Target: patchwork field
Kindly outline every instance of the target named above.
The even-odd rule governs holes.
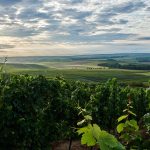
[[[8,58],[6,64],[3,64],[3,71],[7,73],[18,74],[44,75],[48,78],[52,78],[58,76],[62,76],[67,79],[72,80],[78,80],[90,82],[94,82],[105,81],[112,78],[116,78],[121,82],[129,84],[138,85],[139,85],[143,84],[148,86],[148,81],[150,78],[150,54],[111,54],[107,55],[99,55],[67,56],[63,56],[59,57],[53,56],[29,57],[14,57]]]

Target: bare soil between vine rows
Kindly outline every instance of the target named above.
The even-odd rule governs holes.
[[[52,150],[69,150],[69,141],[60,141],[53,143],[52,146]],[[80,141],[72,141],[71,148],[71,150],[91,150],[91,149],[92,148],[82,145],[81,145]],[[92,150],[98,150],[98,148],[94,147]]]

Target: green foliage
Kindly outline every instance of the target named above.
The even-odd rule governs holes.
[[[102,66],[112,68],[124,69],[135,70],[150,70],[150,65],[148,64],[134,63],[122,63],[124,64],[117,62],[119,61],[113,60],[112,61],[108,62],[110,61],[104,63],[98,64],[98,66]]]
[[[90,124],[86,127],[84,127],[80,129],[77,131],[79,135],[82,134],[81,143],[82,144],[87,144],[87,146],[94,146],[96,143],[96,141],[93,135],[93,131],[95,128]]]
[[[4,68],[6,64],[7,60],[7,56],[6,58],[5,56],[4,61],[1,65],[0,68],[0,72],[1,74],[4,73]]]
[[[117,140],[114,136],[105,131],[101,131],[98,142],[98,144],[102,150],[125,150],[125,147],[119,142]]]
[[[100,128],[97,124],[93,124],[93,125],[89,123],[87,126],[83,127],[78,129],[77,132],[80,135],[82,135],[81,140],[81,144],[86,144],[88,146],[93,146],[98,145],[101,150],[109,150],[107,149],[111,150],[115,149],[116,150],[122,150],[126,149],[122,146],[122,144],[118,142],[116,138],[112,135],[105,131],[100,129]],[[92,119],[90,116],[90,120]],[[89,117],[88,118],[89,120]]]
[[[127,118],[128,116],[129,115],[124,115],[118,118],[118,122],[119,122]]]
[[[120,139],[124,142],[125,145],[126,143],[127,147],[130,147],[130,145],[133,141],[140,140],[141,140],[141,136],[140,134],[139,127],[136,120],[132,119],[129,119],[130,116],[134,116],[135,118],[136,114],[132,112],[133,106],[132,108],[131,102],[132,104],[130,95],[129,93],[128,97],[128,101],[127,108],[122,111],[126,114],[118,118],[118,123],[119,123],[117,127],[117,131],[120,135]]]
[[[117,127],[117,131],[118,133],[125,132],[125,134],[120,137],[123,138],[128,138],[125,140],[128,140],[130,135],[128,135],[127,131],[128,132],[130,132],[130,133],[135,132],[139,130],[139,126],[137,125],[137,121],[133,120],[128,120],[124,123],[120,123]],[[137,136],[136,134],[135,136]]]
[[[150,135],[150,113],[148,113],[143,116],[144,125],[148,131]]]
[[[92,119],[92,117],[88,115],[87,115],[83,117],[85,118],[76,124],[79,125],[77,126],[81,125],[87,121],[91,121]]]
[[[42,76],[18,75],[14,75],[2,74],[0,81],[0,134],[0,141],[1,149],[10,149],[10,147],[14,147],[14,149],[36,149],[36,150],[44,148],[49,145],[49,143],[57,140],[68,139],[71,137],[76,138],[77,134],[73,132],[72,127],[75,127],[77,120],[81,120],[81,117],[77,115],[79,111],[78,108],[80,106],[84,108],[81,112],[85,117],[85,121],[81,122],[81,124],[91,123],[91,116],[93,116],[93,120],[96,124],[100,124],[102,129],[109,131],[113,129],[116,125],[115,121],[119,116],[126,105],[127,101],[127,93],[131,93],[132,100],[132,104],[135,106],[133,110],[137,114],[137,118],[139,118],[150,111],[147,105],[149,101],[149,93],[146,89],[142,88],[141,89],[137,88],[122,87],[117,83],[116,79],[110,80],[108,82],[101,84],[102,83],[96,84],[86,83],[78,81],[68,81],[61,77],[57,77],[53,79],[48,79]],[[88,111],[90,113],[85,113]],[[141,108],[141,106],[145,106]]]

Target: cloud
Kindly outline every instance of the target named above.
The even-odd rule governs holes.
[[[45,19],[49,18],[49,15],[45,13],[41,12],[39,12],[34,8],[30,7],[32,8],[26,8],[21,11],[19,15],[17,15],[18,20],[19,19],[22,19],[24,21],[28,21],[28,20],[37,18],[41,19]]]
[[[145,7],[146,5],[144,2],[140,1],[131,1],[123,3],[122,3],[118,5],[115,5],[109,8],[109,11],[113,13],[131,13]],[[107,9],[104,11],[108,11],[108,9]]]
[[[136,35],[132,34],[118,33],[109,33],[97,35],[94,33],[89,33],[89,35],[87,36],[81,35],[79,36],[74,34],[73,36],[73,34],[64,36],[63,34],[61,37],[61,35],[53,37],[51,38],[55,41],[62,42],[68,41],[69,43],[80,42],[86,43],[91,42],[89,43],[95,42],[93,43],[97,42],[95,43],[99,42],[103,43],[104,42],[111,42],[115,40],[119,40],[131,38],[132,37]]]
[[[4,44],[0,44],[0,49],[1,49],[14,48],[16,46],[12,45]],[[2,51],[1,50],[1,52],[2,52]]]
[[[139,43],[143,43],[149,40],[150,27],[150,13],[148,13],[150,6],[150,0],[104,0],[50,0],[52,1],[44,0],[0,0],[0,32],[1,42],[3,39],[3,43],[7,43],[16,47],[13,49],[23,46],[27,46],[34,47],[34,44],[38,42],[49,45],[48,43],[68,43],[73,45],[76,43],[86,45],[86,44],[91,45],[99,43],[98,46],[105,43],[109,44],[110,43],[122,42],[125,41],[125,43],[131,46],[136,39]],[[25,43],[20,45],[17,43]]]
[[[145,9],[149,12],[150,11],[150,7],[148,7]]]
[[[70,2],[72,4],[76,4],[84,2],[84,0],[68,0],[68,2]]]
[[[41,31],[37,31],[33,29],[28,28],[30,29],[26,28],[20,28],[22,27],[18,28],[17,27],[13,29],[9,28],[7,28],[7,30],[3,32],[0,32],[0,36],[4,36],[17,37],[27,37],[36,35]]]
[[[137,39],[139,40],[144,40],[149,41],[150,40],[150,36],[148,37],[141,37]]]
[[[146,5],[144,2],[140,1],[127,1],[129,2],[125,2],[117,4],[113,4],[109,6],[105,7],[101,10],[101,12],[96,14],[96,19],[95,21],[99,22],[104,25],[124,24],[127,24],[128,22],[128,20],[126,19],[122,19],[118,20],[120,19],[113,20],[113,18],[121,14],[129,14],[139,10],[147,6]]]
[[[1,0],[0,3],[0,5],[5,5],[6,6],[15,4],[22,1],[23,0]]]

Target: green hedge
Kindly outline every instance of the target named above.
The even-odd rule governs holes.
[[[122,87],[117,83],[116,79],[109,80],[105,83],[94,84],[90,83],[86,83],[78,81],[67,81],[62,78],[58,77],[54,79],[49,80],[42,76],[35,77],[27,75],[16,75],[18,76],[11,75],[13,76],[5,76],[1,77],[0,82],[0,149],[13,149],[26,150],[30,149],[34,150],[46,149],[52,141],[55,141],[63,139],[68,139],[71,137],[77,137],[72,131],[72,127],[76,127],[77,120],[80,120],[77,107],[80,106],[83,108],[86,106],[88,110],[92,115],[95,123],[96,123],[103,127],[104,129],[109,130],[113,129],[116,125],[116,119],[122,114],[122,110],[126,107],[127,101],[127,95],[130,93],[134,108],[134,112],[137,114],[137,118],[139,121],[141,117],[149,111],[148,104],[150,101],[150,91],[143,88],[138,88]]]

